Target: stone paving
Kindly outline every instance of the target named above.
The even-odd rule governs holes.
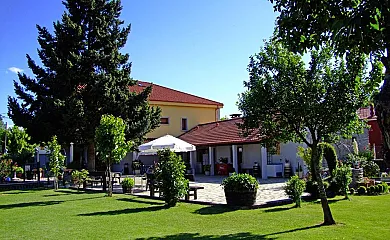
[[[205,188],[198,190],[198,199],[193,201],[204,202],[216,204],[226,204],[224,193],[221,185],[222,181],[226,176],[213,176],[195,175],[195,182],[190,182],[190,185],[201,186]],[[259,188],[257,195],[256,205],[260,205],[269,202],[288,199],[284,192],[283,188],[287,180],[283,178],[271,178],[266,180],[258,179],[259,183],[260,183]],[[146,181],[142,181],[140,177],[135,177],[134,195],[149,196],[150,192],[145,190]],[[114,187],[114,192],[118,193],[122,192],[120,185],[116,184]],[[193,200],[192,195],[189,200]]]

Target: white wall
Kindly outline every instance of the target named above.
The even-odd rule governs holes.
[[[334,144],[337,153],[338,159],[343,159],[344,161],[349,153],[353,153],[352,140],[353,139],[340,139],[340,141]],[[369,129],[364,129],[364,133],[352,136],[355,137],[359,147],[359,151],[363,150],[366,146],[367,148],[369,144]]]
[[[297,155],[297,147],[300,146],[304,146],[303,144],[299,144],[291,142],[289,142],[285,144],[281,144],[280,155],[273,155],[272,158],[272,163],[281,163],[285,164],[285,159],[288,159],[292,168],[292,171],[295,172],[298,162],[298,160],[300,165],[304,163],[303,162]]]
[[[248,168],[252,169],[254,164],[254,162],[258,162],[258,163],[261,167],[261,145],[259,144],[249,144],[247,145],[243,145],[243,160],[241,166],[243,168]]]
[[[229,146],[217,146],[216,149],[216,162],[219,162],[220,157],[228,158],[228,163],[232,163],[231,155],[230,153],[231,145],[227,145]]]

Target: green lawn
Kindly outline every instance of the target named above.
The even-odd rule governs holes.
[[[209,206],[181,203],[177,207],[166,209],[162,201],[157,201],[125,195],[115,195],[111,199],[100,193],[80,193],[69,190],[61,190],[57,192],[50,190],[37,190],[35,191],[16,191],[0,193],[0,239],[193,239],[343,239],[387,239],[390,235],[390,195],[380,196],[353,196],[351,201],[338,199],[331,201],[331,209],[338,224],[334,226],[319,226],[323,218],[320,203],[304,203],[301,209],[294,208],[290,205],[264,209],[244,210],[236,210],[215,206]]]

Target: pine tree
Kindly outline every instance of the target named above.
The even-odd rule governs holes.
[[[102,115],[109,114],[120,117],[126,122],[126,138],[137,143],[142,141],[144,135],[158,126],[159,121],[160,109],[148,106],[147,99],[151,91],[151,86],[139,93],[130,92],[129,87],[138,83],[130,77],[131,67],[129,60],[129,54],[124,54],[120,52],[127,40],[130,29],[130,25],[123,27],[124,21],[120,20],[120,16],[122,8],[120,1],[98,0],[68,0],[63,2],[67,10],[62,16],[61,20],[54,22],[54,33],[50,33],[47,28],[37,25],[38,33],[38,40],[40,47],[38,54],[43,66],[39,65],[27,54],[28,65],[34,74],[35,78],[19,73],[20,84],[14,80],[15,92],[20,101],[15,98],[9,97],[8,102],[8,113],[15,124],[28,129],[29,133],[35,141],[48,141],[54,135],[58,136],[59,142],[65,143],[74,142],[88,147],[88,169],[95,169],[94,133]]]

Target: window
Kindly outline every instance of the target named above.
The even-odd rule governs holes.
[[[181,121],[181,130],[183,131],[187,131],[188,129],[187,122],[187,118],[182,118]]]
[[[169,124],[169,118],[167,117],[164,117],[160,118],[160,124],[164,124],[165,125]]]

